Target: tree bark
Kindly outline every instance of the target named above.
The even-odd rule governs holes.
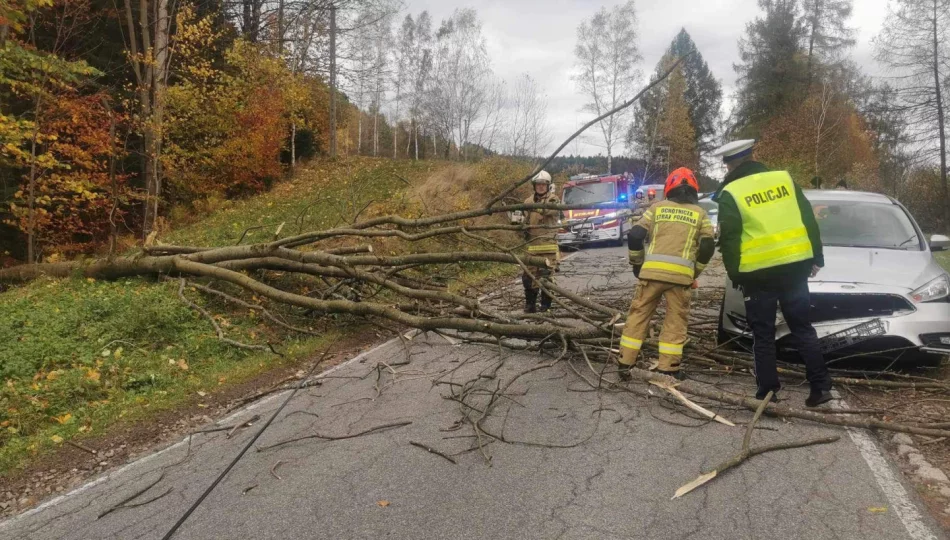
[[[329,152],[331,158],[336,158],[337,154],[337,133],[336,100],[337,87],[336,80],[336,6],[331,4],[330,9],[330,29],[329,64],[330,73],[329,77],[330,81],[329,118],[330,133],[329,142],[330,147]]]
[[[939,139],[940,165],[940,174],[942,195],[945,202],[944,207],[944,228],[950,231],[950,189],[948,185],[946,151],[946,139],[944,110],[939,69],[940,62],[939,53],[940,44],[938,38],[938,0],[933,0],[933,66],[935,97],[937,111]]]

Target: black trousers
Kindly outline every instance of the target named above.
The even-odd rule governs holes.
[[[777,359],[775,320],[779,304],[791,334],[795,337],[799,352],[806,366],[806,375],[812,391],[831,390],[831,380],[818,343],[817,333],[811,323],[809,315],[810,305],[807,279],[797,279],[782,284],[783,288],[773,287],[751,286],[744,287],[746,315],[754,337],[753,349],[755,365],[755,376],[758,388],[757,395],[762,398],[769,390],[777,391],[781,387],[778,376],[776,363]]]

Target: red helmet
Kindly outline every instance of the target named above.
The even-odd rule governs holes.
[[[670,191],[679,186],[686,184],[693,188],[698,194],[699,190],[699,185],[692,170],[684,166],[673,171],[666,180],[664,191],[664,196],[668,197]]]

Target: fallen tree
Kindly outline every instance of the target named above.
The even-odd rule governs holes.
[[[185,296],[186,287],[262,313],[274,324],[292,332],[311,333],[309,329],[289,324],[262,305],[261,298],[311,316],[347,315],[374,323],[434,332],[456,342],[484,343],[503,348],[557,353],[553,361],[529,367],[504,383],[486,375],[454,387],[447,398],[458,403],[463,423],[471,427],[478,451],[489,461],[485,446],[493,442],[529,445],[536,444],[506,436],[486,424],[497,404],[506,399],[513,383],[526,374],[582,358],[595,377],[580,376],[594,391],[629,392],[645,396],[658,387],[683,407],[732,430],[736,424],[693,400],[700,399],[719,405],[730,405],[762,414],[846,427],[880,429],[937,437],[950,437],[950,430],[939,427],[886,421],[853,411],[805,410],[764,402],[698,381],[677,381],[645,369],[632,369],[633,387],[618,382],[613,367],[624,309],[620,295],[607,299],[578,294],[538,276],[557,265],[553,258],[532,255],[521,235],[528,229],[497,218],[511,211],[542,209],[564,210],[590,208],[586,205],[499,204],[534,177],[534,172],[513,183],[479,209],[411,219],[392,214],[353,222],[341,227],[281,237],[282,223],[268,242],[240,245],[246,233],[232,246],[148,245],[137,255],[98,260],[26,265],[0,270],[0,283],[21,283],[45,276],[63,278],[73,276],[106,280],[137,276],[179,280],[178,294],[181,300],[208,320],[220,340],[236,347],[279,352],[279,345],[231,341],[211,313]],[[448,287],[456,267],[469,262],[505,265],[534,279],[556,300],[555,314],[524,314],[474,292],[461,293]],[[710,365],[729,375],[752,366],[748,355],[724,352],[698,328],[710,321],[694,320],[686,366]],[[940,381],[909,379],[868,380],[838,372],[835,383],[950,393],[950,385]],[[755,454],[779,448],[750,448],[748,441],[756,420],[752,420],[740,456],[716,469],[716,475]],[[381,255],[365,243],[382,239],[403,243],[405,255]],[[470,249],[413,252],[421,241],[450,241]],[[676,64],[620,108],[631,105],[675,68]],[[598,118],[567,139],[535,172],[551,161],[564,147]],[[782,376],[801,378],[801,370],[783,366]],[[304,438],[333,440],[357,435],[311,435]],[[586,438],[553,447],[564,448],[581,445],[593,435],[593,431]],[[601,362],[600,370],[594,368],[592,358]],[[606,208],[621,208],[626,205],[606,204]]]

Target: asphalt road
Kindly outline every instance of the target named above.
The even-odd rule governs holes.
[[[251,450],[176,534],[176,539],[241,538],[532,538],[761,539],[765,538],[850,539],[935,539],[944,537],[867,433],[763,417],[755,434],[756,445],[838,434],[838,443],[761,455],[681,499],[670,500],[676,488],[738,451],[744,429],[690,419],[664,397],[647,397],[625,392],[593,392],[577,373],[594,378],[588,364],[563,362],[519,377],[485,423],[485,429],[513,443],[494,442],[479,450],[469,426],[459,427],[460,405],[446,398],[464,382],[492,373],[496,379],[484,379],[485,396],[520,372],[550,358],[534,354],[503,352],[494,347],[450,343],[439,336],[418,336],[407,347],[397,339],[328,374],[321,384],[298,394],[257,444],[262,447],[309,434],[344,436],[398,421],[411,424],[343,440],[308,439],[260,451]],[[204,433],[115,471],[74,492],[0,525],[0,539],[119,539],[160,538],[247,442],[259,424],[227,439],[227,431]],[[584,250],[565,263],[560,282],[605,299],[631,287],[623,248]],[[282,400],[282,394],[218,422],[230,426],[259,414],[266,418]],[[718,381],[723,388],[752,393],[749,377]],[[150,488],[124,507],[97,519],[99,515],[151,484]],[[750,420],[749,412],[724,409],[719,412],[738,423]],[[456,464],[411,444],[411,440],[455,456]],[[803,399],[807,388],[788,388],[785,395],[793,404]],[[721,278],[713,271],[705,282],[715,284]]]

